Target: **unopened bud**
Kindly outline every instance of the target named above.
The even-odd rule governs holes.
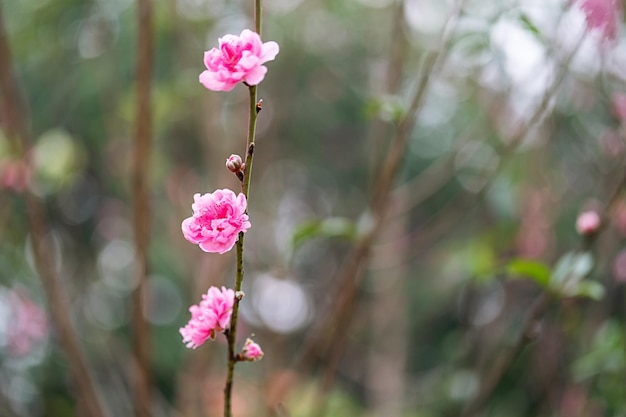
[[[264,354],[260,346],[249,338],[248,338],[245,343],[240,356],[244,361],[257,361],[261,359]]]
[[[580,214],[577,219],[576,224],[576,229],[579,234],[584,235],[590,235],[595,233],[599,230],[601,223],[601,219],[599,215],[596,211],[587,211]]]
[[[235,298],[239,301],[240,301],[244,298],[245,294],[243,291],[237,291],[235,294]]]
[[[226,166],[228,170],[234,173],[237,173],[241,171],[243,164],[242,158],[238,155],[237,154],[233,154],[227,159],[226,164]]]

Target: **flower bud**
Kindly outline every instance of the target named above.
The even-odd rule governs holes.
[[[243,164],[242,158],[238,155],[237,154],[233,154],[227,159],[226,164],[226,166],[228,170],[234,173],[237,173],[241,171]]]
[[[599,215],[596,211],[587,211],[580,214],[577,219],[576,224],[576,229],[579,234],[584,235],[590,235],[595,233],[599,230],[601,223],[601,219]]]
[[[246,361],[251,361],[249,362],[260,360],[264,354],[260,346],[249,338],[248,338],[245,343],[241,353],[241,358]]]

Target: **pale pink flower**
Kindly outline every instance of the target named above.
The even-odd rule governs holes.
[[[20,192],[25,190],[29,183],[32,175],[31,170],[25,161],[18,159],[13,159],[8,158],[0,160],[0,188],[10,189],[16,192]]]
[[[626,123],[626,93],[618,93],[613,96],[612,101],[612,106],[613,112],[617,118],[621,121]]]
[[[244,81],[249,85],[257,85],[264,79],[267,69],[263,64],[269,61],[274,60],[279,51],[279,45],[273,41],[263,43],[259,35],[251,30],[244,29],[239,36],[228,34],[219,39],[219,47],[205,52],[204,57],[204,63],[207,69],[200,74],[199,80],[207,89],[215,91],[230,91],[240,82]]]
[[[10,324],[8,328],[7,339],[7,347],[9,352],[16,356],[24,356],[31,352],[36,345],[41,343],[47,338],[49,331],[47,316],[43,309],[37,304],[26,294],[20,291],[11,291],[9,299],[11,309]]]
[[[576,229],[579,234],[584,235],[588,235],[597,232],[601,224],[601,219],[599,215],[596,211],[587,211],[580,214],[577,219],[576,224]]]
[[[623,251],[619,252],[613,261],[612,268],[614,280],[621,283],[626,283],[626,250],[621,250]]]
[[[188,348],[195,348],[201,345],[209,339],[215,339],[215,332],[222,332],[230,326],[232,311],[234,303],[234,290],[222,287],[221,290],[216,287],[212,286],[203,297],[202,301],[197,305],[192,305],[189,309],[192,315],[187,325],[179,330],[184,342]]]
[[[203,251],[223,254],[231,250],[238,238],[240,232],[246,232],[251,226],[246,213],[247,204],[245,195],[241,192],[237,195],[230,189],[223,189],[202,195],[198,193],[194,195],[194,201],[192,205],[193,215],[182,222],[182,230],[185,238],[189,241],[200,246]]]
[[[260,346],[252,340],[248,338],[245,343],[241,353],[242,358],[247,361],[256,361],[262,358],[264,354]]]
[[[621,8],[617,0],[579,0],[575,2],[585,15],[587,26],[589,30],[596,31],[600,34],[602,40],[616,40],[621,19]]]

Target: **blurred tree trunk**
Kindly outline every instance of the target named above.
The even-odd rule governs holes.
[[[369,324],[370,336],[369,352],[367,358],[367,375],[366,379],[368,396],[375,416],[396,417],[403,415],[403,407],[405,400],[405,368],[407,353],[407,305],[406,280],[410,276],[406,260],[408,249],[407,240],[402,238],[408,229],[408,217],[405,213],[389,222],[380,237],[383,249],[375,254],[373,264],[381,266],[380,270],[371,272],[374,290],[371,300],[368,304],[371,320]],[[406,205],[406,193],[393,200],[394,205]],[[391,212],[398,207],[392,207]]]

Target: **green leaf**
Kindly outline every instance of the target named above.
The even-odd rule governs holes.
[[[624,355],[624,335],[621,324],[615,320],[611,320],[605,322],[596,333],[592,339],[590,347],[585,354],[576,360],[573,364],[572,368],[575,380],[581,381],[603,373],[618,375],[622,375],[626,366],[626,361]]]
[[[579,283],[576,287],[572,295],[575,296],[586,297],[598,301],[603,298],[605,293],[605,289],[603,285],[599,282],[586,280]]]
[[[545,264],[541,262],[525,259],[514,259],[507,265],[506,270],[509,275],[516,277],[525,277],[533,280],[543,287],[547,287],[550,281],[550,268]]]
[[[523,13],[522,13],[519,18],[524,27],[535,36],[538,40],[543,41],[540,30],[538,28],[531,20],[527,14]]]
[[[397,122],[403,118],[406,114],[407,110],[400,97],[388,95],[386,96],[382,96],[369,99],[365,104],[364,109],[365,116],[371,119],[375,118],[379,118],[382,120],[390,122]]]
[[[292,236],[292,246],[294,249],[298,247],[308,240],[319,237],[335,238],[337,237],[352,240],[357,237],[357,227],[353,222],[345,218],[332,217],[326,219],[309,221],[302,224],[298,227]]]
[[[591,254],[587,252],[569,252],[562,256],[554,267],[550,281],[550,287],[561,292],[567,287],[568,288],[575,287],[591,270],[593,266],[593,258]]]

